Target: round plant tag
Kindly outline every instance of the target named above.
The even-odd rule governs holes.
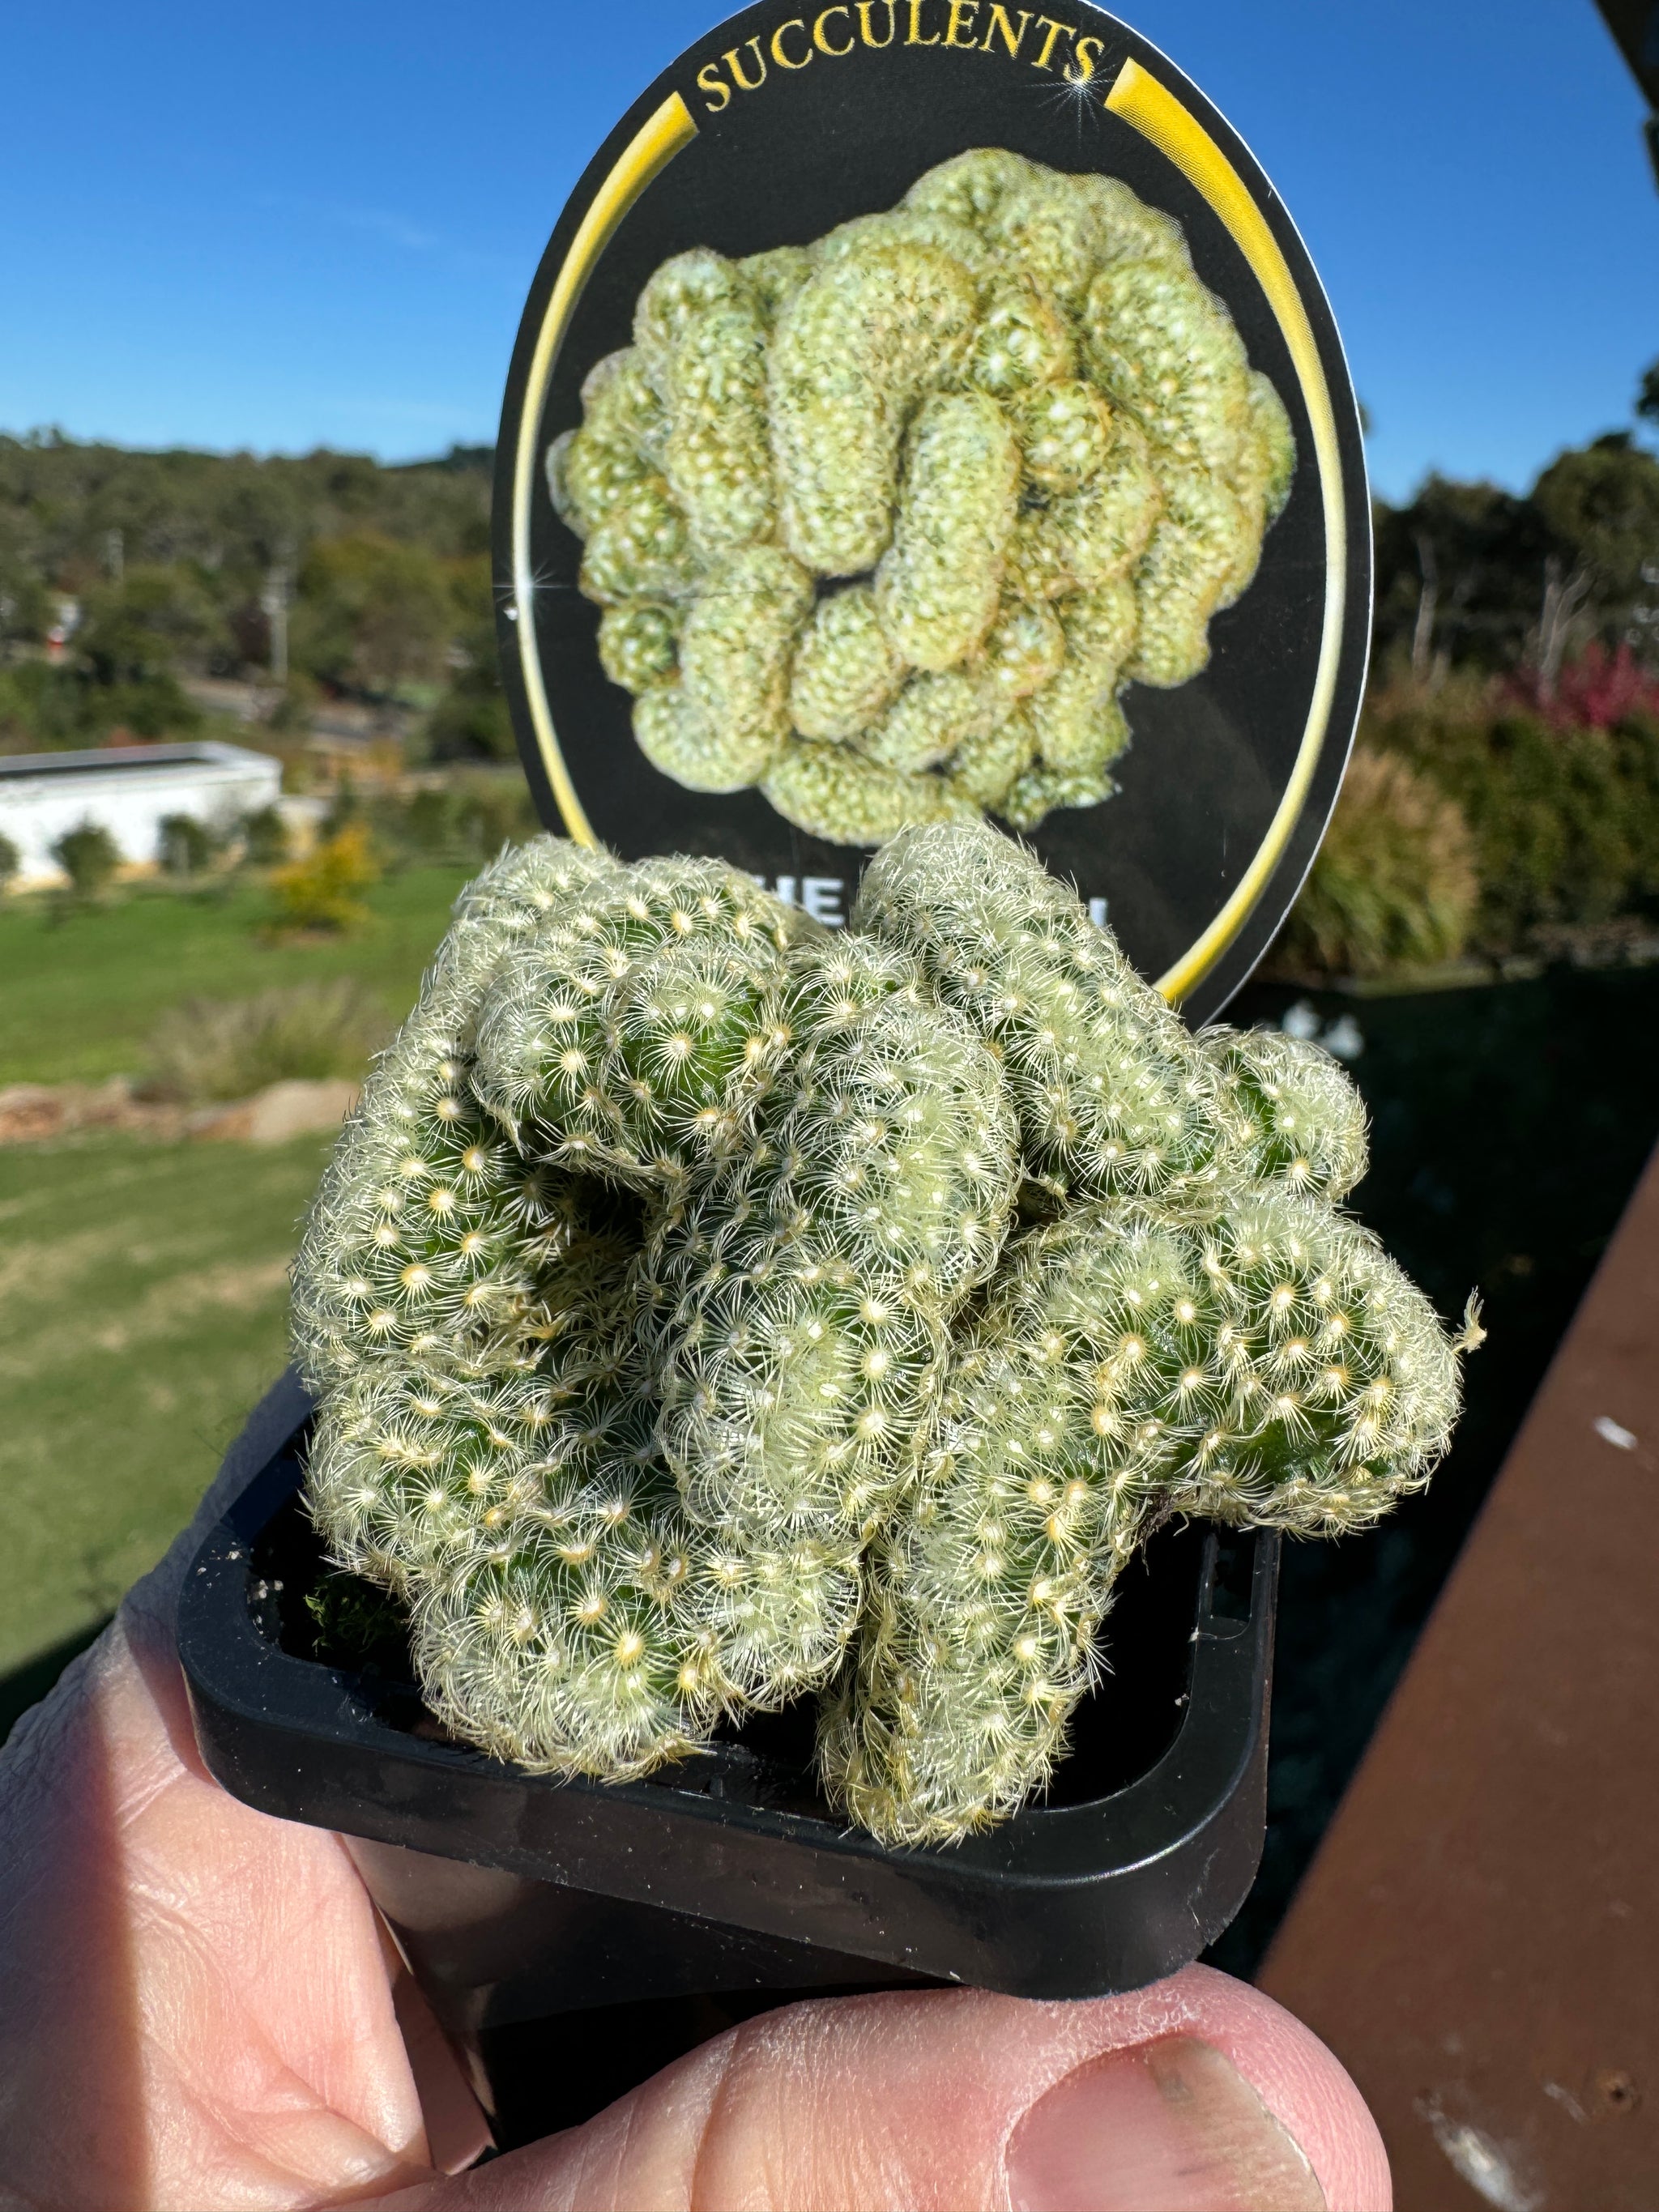
[[[1196,1023],[1221,1008],[1270,944],[1311,861],[1336,793],[1362,696],[1371,611],[1369,507],[1358,410],[1330,309],[1291,220],[1236,132],[1167,58],[1116,19],[1073,0],[1048,14],[978,0],[862,0],[795,11],[783,0],[747,9],[693,45],[629,109],[589,167],[556,228],[524,312],[496,459],[495,581],[503,668],[520,747],[544,819],[580,842],[722,856],[828,923],[843,921],[873,848],[907,822],[986,817],[1018,833],[1110,924],[1133,962]]]

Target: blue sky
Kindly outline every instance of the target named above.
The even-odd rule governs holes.
[[[322,442],[399,459],[490,437],[523,294],[567,191],[617,113],[717,11],[700,0],[498,0],[484,9],[421,0],[293,0],[279,9],[93,3],[75,10],[8,9],[3,49],[10,91],[0,163],[0,428],[58,423],[72,435],[295,452]],[[1370,459],[1379,489],[1401,497],[1431,467],[1522,487],[1559,447],[1628,420],[1638,371],[1659,352],[1659,200],[1638,136],[1642,104],[1589,0],[1143,0],[1124,11],[1226,111],[1282,191],[1323,273],[1374,424]]]

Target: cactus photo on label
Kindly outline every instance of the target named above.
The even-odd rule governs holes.
[[[908,827],[876,856],[848,930],[831,933],[717,860],[621,861],[548,837],[506,854],[469,888],[413,1014],[376,1066],[324,1181],[295,1270],[295,1352],[319,1406],[307,1496],[331,1558],[402,1601],[427,1702],[456,1735],[539,1771],[620,1780],[675,1759],[726,1723],[818,1692],[820,1772],[833,1803],[886,1843],[942,1844],[1008,1815],[1045,1784],[1108,1645],[1114,1584],[1153,1531],[1176,1513],[1318,1535],[1367,1526],[1428,1477],[1448,1441],[1460,1400],[1457,1338],[1342,1204],[1366,1164],[1364,1111],[1336,1062],[1279,1032],[1188,1031],[1066,888],[1018,844],[972,820]]]
[[[1001,818],[1021,830],[1112,796],[1112,765],[1132,740],[1120,697],[1130,683],[1176,689],[1207,665],[1211,618],[1244,594],[1289,489],[1296,448],[1283,401],[1249,356],[1227,307],[1196,275],[1182,227],[1113,176],[1065,173],[1003,149],[981,147],[927,171],[890,211],[854,218],[812,242],[734,259],[700,246],[665,260],[639,295],[632,345],[600,360],[582,386],[582,421],[547,448],[544,473],[556,512],[583,542],[580,589],[604,611],[598,646],[606,675],[633,695],[635,742],[660,772],[695,792],[759,790],[787,823],[837,845],[873,847],[908,825]]]

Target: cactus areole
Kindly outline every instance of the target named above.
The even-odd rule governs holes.
[[[525,308],[497,450],[495,571],[502,664],[522,754],[547,826],[631,860],[682,848],[724,858],[831,927],[846,922],[872,854],[902,828],[988,821],[1020,834],[1192,1022],[1217,1013],[1269,944],[1309,866],[1335,796],[1362,693],[1371,604],[1369,506],[1358,410],[1330,311],[1293,223],[1244,145],[1195,88],[1133,31],[1087,4],[1043,15],[964,0],[893,0],[800,11],[776,0],[710,30],[641,95],[597,154],[556,228]]]
[[[980,821],[905,828],[873,858],[847,928],[830,929],[718,860],[620,860],[550,836],[507,854],[469,888],[410,1018],[373,1071],[316,1200],[295,1273],[295,1352],[319,1409],[307,1478],[309,1508],[333,1558],[403,1601],[428,1703],[461,1738],[533,1771],[623,1780],[672,1763],[731,1720],[817,1695],[820,1776],[830,1802],[888,1844],[942,1844],[1002,1820],[1044,1786],[1109,1644],[1114,1587],[1149,1534],[1175,1514],[1319,1535],[1366,1527],[1429,1477],[1457,1413],[1461,1344],[1342,1202],[1365,1167],[1364,1116],[1346,1075],[1318,1048],[1273,1032],[1191,1031],[1032,852]]]

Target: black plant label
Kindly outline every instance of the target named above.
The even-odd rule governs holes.
[[[1218,1012],[1267,948],[1310,866],[1340,784],[1363,691],[1371,608],[1369,505],[1358,410],[1333,316],[1293,222],[1238,135],[1175,65],[1122,22],[1091,7],[1012,8],[986,0],[867,0],[799,9],[752,6],[697,40],[643,93],[606,138],[559,219],[530,293],[509,376],[496,467],[495,586],[502,667],[526,772],[548,826],[636,857],[669,849],[723,856],[831,926],[846,921],[873,842],[900,812],[975,807],[1022,835],[1115,931],[1131,960],[1196,1023]],[[1140,208],[1191,263],[1163,331],[1146,319],[1158,288],[1044,260],[1041,227],[977,212],[990,255],[973,268],[981,327],[1012,288],[1058,297],[1076,356],[1058,365],[1149,428],[1158,527],[1188,532],[1102,556],[1085,526],[1075,573],[1048,574],[1080,495],[1024,393],[999,385],[988,341],[955,336],[923,374],[871,391],[894,448],[895,544],[860,570],[806,556],[798,596],[779,614],[769,546],[799,556],[810,532],[781,501],[742,544],[700,543],[674,488],[695,483],[702,448],[643,448],[635,473],[666,482],[598,545],[593,510],[558,494],[560,457],[592,410],[595,366],[633,344],[639,297],[665,262],[700,248],[731,264],[817,244],[845,224],[942,198],[931,173],[977,154],[994,202],[1009,156],[1062,179],[1115,179],[1113,207]],[[912,656],[871,699],[869,726],[825,738],[801,702],[800,646],[829,599],[859,592]],[[1199,294],[1218,301],[1263,399],[1257,443],[1216,441],[1194,390],[1207,372]],[[1018,437],[1022,471],[1013,494],[974,445],[987,379]],[[1220,514],[1246,516],[1235,573],[1218,593],[1203,576]],[[1139,317],[1126,368],[1110,358],[1115,313]],[[955,590],[958,636],[913,618]],[[773,393],[787,298],[766,300]],[[1142,635],[1115,669],[1111,636],[1121,607]],[[1190,573],[1217,600],[1191,638]],[[975,561],[993,564],[983,608],[974,612]],[[1261,492],[1269,448],[1289,477]],[[1158,378],[1178,389],[1174,414],[1158,411]]]

